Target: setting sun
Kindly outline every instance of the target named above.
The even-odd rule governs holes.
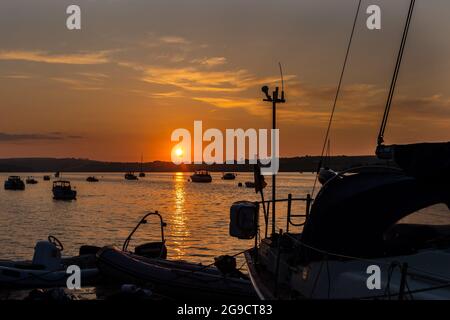
[[[180,148],[176,149],[175,152],[176,156],[180,157],[183,156],[183,150]]]

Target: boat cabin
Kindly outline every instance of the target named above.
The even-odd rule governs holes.
[[[60,180],[62,181],[54,181],[53,184],[53,188],[70,189],[71,189],[71,185],[70,181],[66,181]]]
[[[209,172],[206,170],[196,170],[194,174],[198,176],[210,176]]]

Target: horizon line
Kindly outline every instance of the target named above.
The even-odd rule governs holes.
[[[39,159],[64,160],[72,159],[73,160],[80,160],[98,162],[121,163],[141,163],[140,161],[131,161],[109,160],[104,160],[94,159],[79,157],[56,157],[41,156],[37,157],[0,157],[0,161],[7,160],[25,160],[30,159],[34,160]],[[278,159],[284,159],[307,158],[320,158],[320,155],[299,155],[295,156],[282,156]],[[375,154],[348,155],[342,154],[337,155],[326,156],[328,157],[376,157]],[[146,161],[142,162],[143,164],[146,163],[162,162],[173,163],[171,160],[154,160],[150,161]],[[225,161],[224,163],[214,163],[213,165],[217,164],[222,165],[228,165]],[[188,163],[185,165],[193,165],[197,164],[192,161],[192,163]],[[251,159],[245,159],[246,162]],[[237,162],[237,159],[233,160]]]

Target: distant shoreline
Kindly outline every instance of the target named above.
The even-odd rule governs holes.
[[[125,172],[129,171],[136,172],[141,171],[141,163],[137,162],[111,162],[72,158],[11,158],[7,159],[0,159],[0,172],[25,172],[32,173],[58,172],[102,172],[106,173]],[[191,172],[201,169],[206,169],[212,172],[253,172],[253,166],[249,164],[241,165],[213,164],[215,165],[176,165],[171,162],[165,161],[155,161],[142,163],[142,171],[147,172]],[[324,165],[336,170],[344,170],[349,168],[370,165],[394,165],[378,159],[374,156],[333,156],[326,159]],[[311,172],[316,171],[320,160],[320,156],[305,156],[303,157],[280,158],[280,172]]]

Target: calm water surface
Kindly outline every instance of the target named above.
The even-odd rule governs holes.
[[[81,244],[121,246],[131,230],[146,212],[159,210],[167,224],[165,231],[169,258],[182,259],[206,263],[213,262],[212,258],[221,254],[233,254],[253,245],[253,240],[238,240],[228,236],[229,212],[230,205],[236,200],[259,200],[253,189],[238,188],[238,182],[252,181],[254,174],[240,173],[234,181],[220,180],[221,173],[213,173],[213,182],[209,184],[197,184],[188,182],[190,173],[152,173],[137,181],[126,181],[120,173],[66,173],[63,178],[71,181],[78,191],[77,201],[67,202],[53,201],[50,182],[42,180],[43,174],[33,174],[39,182],[37,185],[27,185],[25,191],[7,191],[0,189],[0,259],[13,258],[31,259],[35,242],[46,238],[50,234],[54,235],[62,241],[65,247],[64,255],[76,255]],[[295,197],[303,197],[309,192],[314,181],[313,174],[281,173],[277,179],[277,191],[279,196],[287,196],[290,192]],[[448,210],[442,207],[429,209],[423,214],[409,218],[409,222],[449,223]],[[156,219],[151,219],[147,225],[142,226],[135,236],[132,245],[159,239],[159,226]],[[297,213],[304,213],[304,203],[296,203],[292,209]],[[90,175],[94,175],[100,179],[100,183],[89,183],[84,180]],[[286,207],[280,205],[277,209],[284,219]],[[277,227],[285,228],[286,221],[280,217]],[[266,198],[270,198],[270,178],[266,194]],[[3,182],[9,174],[1,174],[0,178]],[[24,179],[29,174],[20,174]]]

